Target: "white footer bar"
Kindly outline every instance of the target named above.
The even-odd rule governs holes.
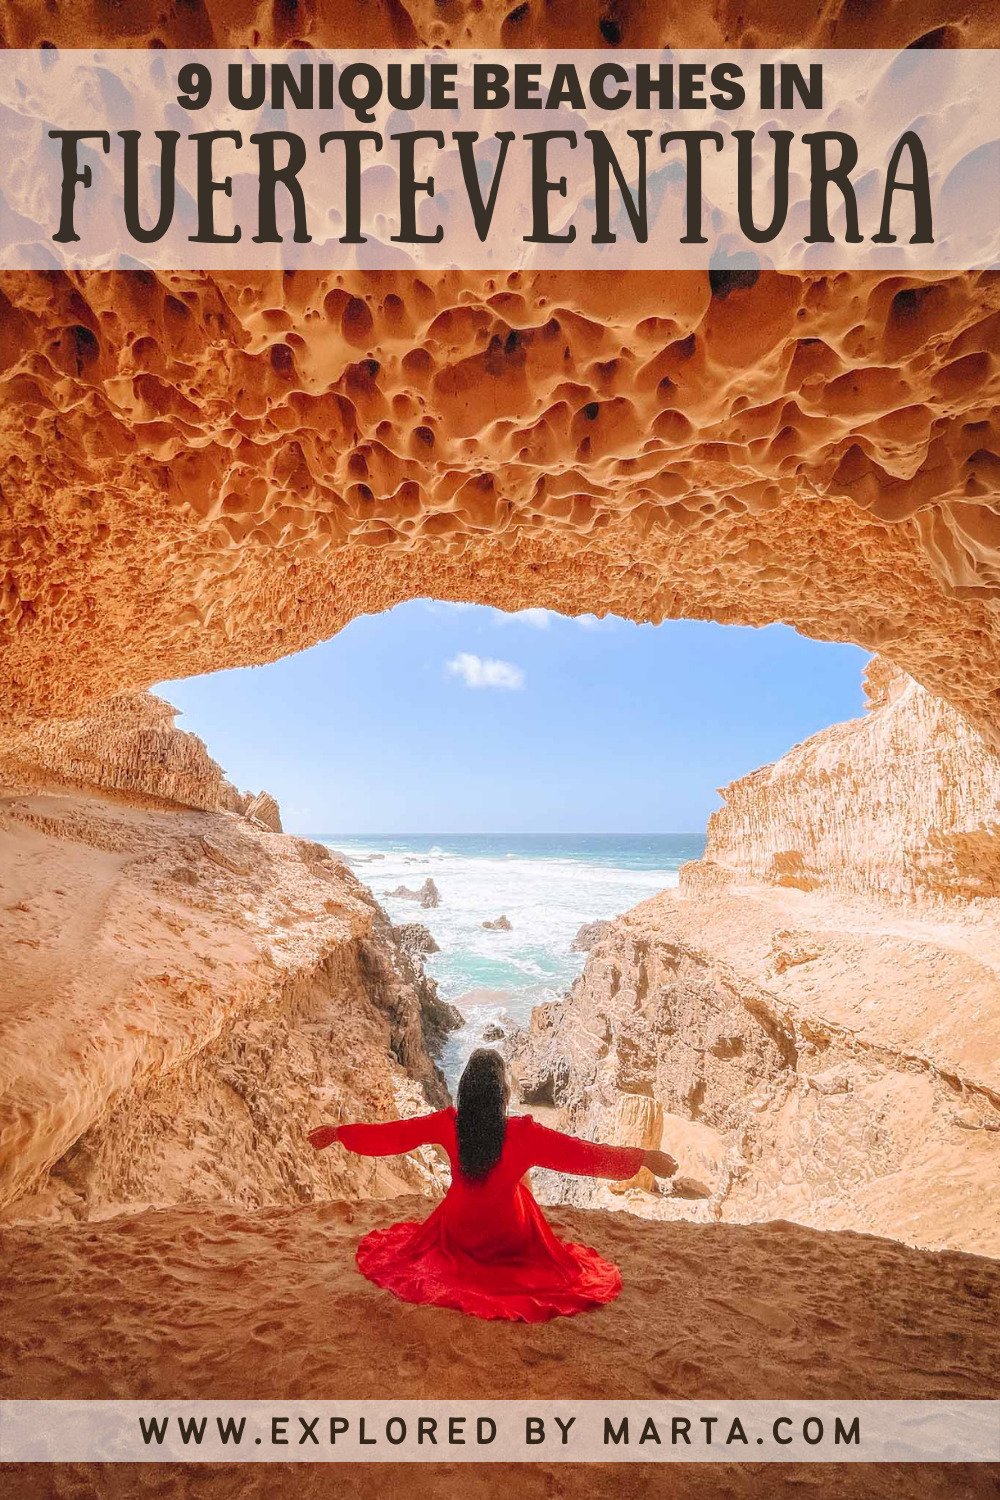
[[[765,1462],[873,1463],[1000,1462],[1000,1401],[456,1401],[91,1401],[0,1401],[0,1462],[176,1462],[488,1463],[507,1462],[660,1463]]]

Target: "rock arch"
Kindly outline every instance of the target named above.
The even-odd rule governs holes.
[[[105,696],[168,677],[272,659],[334,633],[353,616],[423,593],[517,608],[616,611],[644,620],[679,615],[758,624],[782,618],[812,636],[851,639],[885,654],[1000,742],[997,366],[1000,289],[997,275],[763,274],[751,285],[704,273],[632,274],[618,275],[415,273],[269,275],[8,273],[0,278],[0,473],[7,514],[0,538],[0,717],[10,725],[77,714]],[[998,44],[1000,22],[991,0],[930,0],[919,8],[834,2],[790,14],[784,5],[663,8],[627,0],[443,8],[431,0],[194,4],[171,10],[145,0],[127,9],[98,0],[60,9],[29,0],[1,23],[4,46],[365,47],[984,47]]]
[[[162,678],[273,659],[333,633],[354,616],[424,593],[515,608],[612,611],[645,620],[681,615],[755,624],[784,619],[812,636],[853,640],[886,654],[996,740],[998,699],[997,340],[1000,279],[990,275],[762,274],[752,286],[712,286],[706,272],[633,275],[627,291],[614,275],[438,273],[218,275],[203,273],[9,273],[3,277],[3,619],[0,700],[10,721],[75,714],[106,695]]]

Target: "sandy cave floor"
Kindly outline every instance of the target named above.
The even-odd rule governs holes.
[[[628,1215],[557,1211],[552,1218],[571,1237],[587,1240],[621,1264],[626,1286],[619,1303],[589,1315],[538,1326],[481,1323],[451,1312],[402,1304],[360,1278],[352,1261],[357,1237],[370,1226],[426,1212],[426,1202],[334,1203],[255,1214],[193,1206],[70,1227],[10,1227],[0,1232],[0,1394],[8,1398],[361,1399],[391,1396],[457,1398],[1000,1398],[1000,1262],[966,1254],[917,1251],[887,1240],[776,1223],[743,1226],[640,1222]],[[1000,1466],[565,1466],[525,1465],[502,1469],[442,1466],[8,1466],[0,1487],[19,1500],[40,1497],[406,1495],[535,1496],[842,1496],[987,1497],[1000,1491]]]

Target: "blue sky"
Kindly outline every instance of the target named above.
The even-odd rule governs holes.
[[[583,833],[699,833],[718,800],[714,789],[776,757],[812,732],[862,711],[861,673],[868,654],[853,646],[811,642],[784,626],[750,629],[688,620],[641,627],[622,620],[570,619],[541,610],[507,616],[492,609],[419,600],[355,621],[334,639],[274,664],[163,684],[157,689],[181,710],[180,726],[198,733],[241,789],[267,789],[278,798],[288,831],[316,834]]]

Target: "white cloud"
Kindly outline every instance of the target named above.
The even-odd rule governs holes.
[[[527,608],[518,611],[510,612],[495,610],[494,614],[498,623],[521,623],[542,630],[548,629],[554,612],[541,608]]]
[[[512,663],[492,658],[483,658],[472,653],[461,652],[447,663],[447,671],[451,674],[460,677],[468,688],[494,687],[509,690],[519,690],[524,686],[525,678],[524,670]]]
[[[601,618],[592,613],[587,613],[573,617],[575,621],[581,628],[591,631],[599,630],[603,628],[612,628],[618,617],[610,615]]]

